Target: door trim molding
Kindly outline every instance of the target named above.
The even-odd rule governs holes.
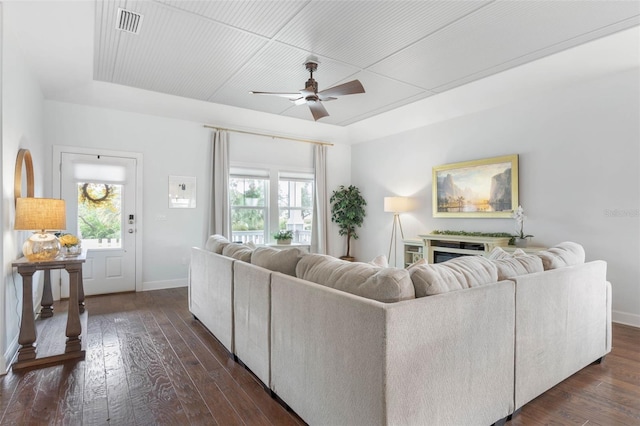
[[[52,168],[52,190],[53,196],[59,198],[61,194],[62,178],[61,173],[62,153],[72,154],[101,155],[116,157],[127,158],[136,160],[136,195],[135,206],[137,219],[136,222],[136,234],[135,241],[136,245],[135,258],[135,291],[139,292],[143,291],[142,275],[143,229],[143,216],[141,213],[143,210],[143,186],[142,182],[143,174],[143,154],[135,152],[91,148],[61,145],[53,145]],[[55,288],[54,293],[54,299],[60,300],[60,290],[59,286],[51,286]],[[55,293],[57,289],[57,299]]]

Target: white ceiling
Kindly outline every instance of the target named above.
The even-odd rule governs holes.
[[[5,19],[40,80],[45,96],[51,99],[82,86],[89,79],[305,120],[313,120],[306,106],[294,106],[285,98],[250,95],[249,90],[294,92],[304,87],[308,74],[302,65],[310,54],[319,57],[320,65],[314,76],[322,89],[357,78],[365,86],[366,94],[346,96],[324,104],[331,115],[320,120],[324,123],[346,126],[459,87],[587,42],[640,24],[640,2],[633,0],[453,1],[301,1],[222,1],[130,0],[62,2],[51,1],[4,1]],[[116,12],[119,7],[142,14],[144,18],[138,36],[115,29]]]

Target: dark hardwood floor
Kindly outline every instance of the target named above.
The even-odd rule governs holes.
[[[269,395],[253,375],[233,360],[218,341],[198,322],[193,319],[187,308],[187,290],[183,288],[87,298],[88,326],[84,341],[87,352],[85,361],[7,374],[0,378],[0,424],[127,425],[234,425],[297,425],[304,424],[296,415],[288,411]],[[640,425],[640,329],[614,324],[613,350],[600,365],[591,365],[526,405],[508,425]],[[50,327],[39,336],[38,353],[64,345],[64,314],[67,302],[56,303],[54,317],[43,321],[41,326]]]

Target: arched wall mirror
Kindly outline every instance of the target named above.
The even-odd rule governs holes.
[[[14,201],[23,196],[23,187],[22,183],[23,169],[23,163],[24,165],[26,180],[26,197],[34,197],[34,174],[32,158],[29,149],[19,149],[16,160],[14,180]]]

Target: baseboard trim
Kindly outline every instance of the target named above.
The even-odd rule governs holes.
[[[616,323],[627,325],[635,327],[640,328],[640,315],[625,312],[617,311],[612,311],[612,321]]]
[[[18,339],[19,336],[16,334],[15,338],[12,341],[8,346],[7,350],[4,355],[4,359],[0,360],[0,376],[8,373],[10,367],[13,360],[17,353],[19,348]]]
[[[142,291],[146,291],[166,289],[173,288],[186,287],[188,286],[188,282],[186,278],[182,279],[170,280],[147,282],[143,282],[143,286]]]

